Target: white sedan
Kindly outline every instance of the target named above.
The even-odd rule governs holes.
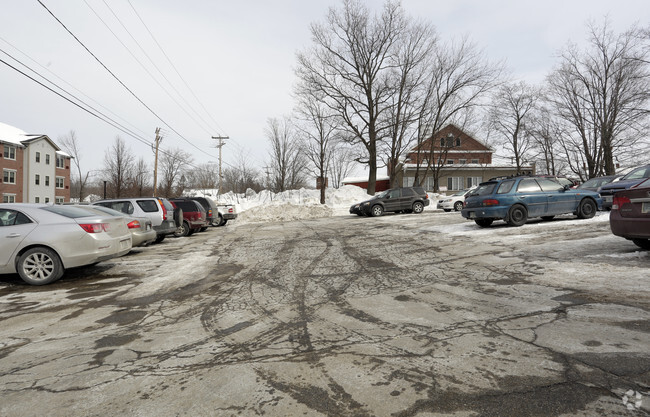
[[[86,210],[75,207],[22,203],[0,204],[0,274],[18,273],[25,282],[34,285],[43,285],[58,280],[67,268],[92,264],[123,255],[129,252],[132,246],[131,234],[121,218],[94,214]]]
[[[459,211],[463,209],[464,201],[466,196],[477,187],[473,187],[465,190],[461,190],[450,196],[444,197],[438,201],[437,206],[438,209],[442,209],[447,212],[449,212],[452,210]]]

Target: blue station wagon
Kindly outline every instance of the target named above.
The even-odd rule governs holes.
[[[530,218],[540,217],[545,220],[550,220],[556,215],[572,213],[583,219],[592,218],[602,205],[602,199],[598,193],[586,190],[572,189],[549,179],[528,177],[516,177],[492,180],[480,184],[476,190],[465,198],[465,206],[461,213],[463,217],[475,221],[480,227],[488,227],[496,220],[503,220],[512,226],[521,226]]]

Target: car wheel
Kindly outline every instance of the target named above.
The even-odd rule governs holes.
[[[596,213],[597,209],[595,202],[589,198],[586,198],[581,201],[577,211],[578,218],[583,219],[589,219],[594,217]]]
[[[200,230],[200,232],[204,232],[209,228],[207,227],[201,227]]]
[[[371,215],[374,217],[381,216],[383,213],[383,207],[380,205],[376,205],[371,208]]]
[[[419,214],[423,212],[424,208],[424,206],[422,202],[415,202],[412,207],[412,209],[415,214]]]
[[[38,247],[25,251],[18,259],[16,266],[17,272],[24,281],[32,285],[44,285],[55,281],[63,275],[64,269],[60,259],[54,251],[48,248]]]
[[[451,209],[442,209],[446,212],[451,212]]]
[[[156,238],[154,243],[160,243],[165,239],[166,235],[158,235]]]
[[[554,219],[555,216],[542,216],[541,219],[545,221],[549,221]]]
[[[217,223],[216,224],[217,227],[223,226],[225,223],[222,215],[220,214],[219,214]]]
[[[357,212],[356,215],[359,216],[364,216],[364,214],[360,212]]]
[[[633,243],[639,247],[646,250],[650,250],[650,239],[632,239]]]
[[[454,210],[457,211],[461,211],[463,208],[463,202],[461,201],[456,201],[458,202],[454,203]]]
[[[493,222],[493,220],[491,219],[475,219],[475,222],[478,226],[483,227],[489,227]]]
[[[519,227],[526,223],[527,219],[527,211],[525,207],[521,205],[517,204],[512,206],[509,212],[507,222],[509,225]]]
[[[178,227],[174,233],[174,236],[179,237],[189,236],[189,232],[190,230],[189,225],[186,221],[182,221],[184,222]]]

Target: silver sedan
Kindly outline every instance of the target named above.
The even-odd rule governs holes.
[[[0,207],[0,274],[18,273],[23,280],[32,285],[41,285],[50,283],[60,278],[67,268],[92,264],[128,253],[132,246],[131,234],[121,218],[97,215],[85,210],[75,207],[23,203],[7,204],[2,203]]]
[[[119,217],[123,218],[131,234],[133,247],[148,245],[156,240],[157,234],[152,225],[152,221],[148,218],[140,217],[135,217],[113,209],[98,205],[74,205],[74,207],[79,207],[90,211],[99,214],[109,215],[115,217]]]

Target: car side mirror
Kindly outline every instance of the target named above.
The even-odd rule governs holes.
[[[567,184],[563,186],[563,190],[566,191],[570,189],[571,187]]]

